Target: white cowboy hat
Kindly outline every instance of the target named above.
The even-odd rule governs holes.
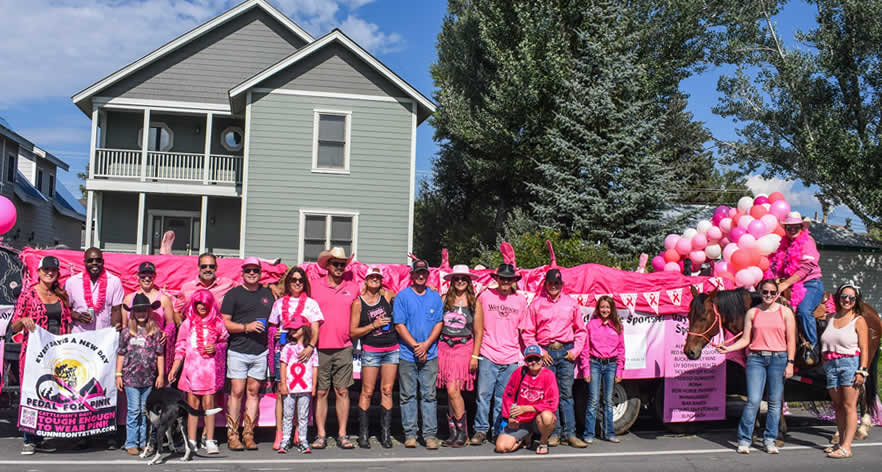
[[[354,255],[347,257],[344,249],[340,247],[334,247],[329,250],[322,251],[319,256],[317,262],[319,266],[323,269],[327,270],[329,262],[334,259],[345,261],[347,265],[348,265]]]
[[[803,218],[799,211],[790,211],[785,217],[782,222],[782,226],[793,225],[801,225],[805,227],[809,226],[810,220],[807,218]]]
[[[479,277],[476,275],[471,273],[467,265],[456,265],[452,268],[452,272],[445,275],[444,280],[448,281],[455,277],[460,276],[468,276],[471,280],[475,280]]]

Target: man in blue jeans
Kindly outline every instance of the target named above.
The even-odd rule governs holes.
[[[498,287],[485,290],[479,297],[484,315],[484,333],[478,361],[477,390],[477,410],[474,425],[475,432],[469,443],[473,445],[480,445],[488,438],[490,429],[489,416],[492,398],[493,404],[493,434],[499,434],[501,420],[502,396],[508,381],[522,357],[519,336],[519,326],[527,311],[527,302],[523,295],[516,293],[515,285],[519,278],[513,265],[502,263],[493,276]]]
[[[393,320],[400,339],[399,380],[400,406],[405,437],[405,447],[414,449],[417,445],[418,417],[416,399],[418,389],[420,396],[420,409],[423,421],[422,433],[427,449],[438,449],[441,442],[437,439],[436,384],[438,370],[437,359],[437,344],[442,328],[443,304],[439,293],[426,286],[429,274],[427,262],[416,259],[411,270],[411,286],[399,292],[395,299],[393,311]]]

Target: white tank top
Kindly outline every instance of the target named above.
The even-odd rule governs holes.
[[[821,337],[822,352],[831,352],[846,355],[853,355],[859,351],[858,336],[855,326],[858,316],[855,316],[847,325],[841,328],[835,328],[834,323],[835,319],[831,319]]]

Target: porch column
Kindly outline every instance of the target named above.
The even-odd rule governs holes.
[[[88,179],[94,179],[97,136],[97,132],[99,120],[99,108],[93,104],[91,119],[91,130],[90,149],[89,158]],[[86,247],[89,247],[88,243]]]
[[[104,191],[95,193],[95,209],[96,213],[95,220],[95,228],[93,236],[93,242],[95,247],[101,247],[102,234],[103,214],[103,197]]]
[[[138,214],[137,229],[137,234],[136,243],[137,245],[136,254],[143,254],[144,226],[145,202],[145,193],[141,192],[139,195]],[[143,179],[143,173],[142,176]]]
[[[147,157],[149,146],[150,112],[150,109],[145,107],[143,117],[142,139],[141,160],[140,181],[146,181]]]
[[[204,194],[201,198],[200,227],[199,244],[199,249],[200,253],[206,252],[206,230],[207,214],[208,196]]]
[[[205,134],[204,157],[203,183],[207,185],[210,171],[210,166],[211,142],[213,123],[213,113],[208,112],[206,118]],[[205,209],[205,197],[203,197],[203,214]],[[204,246],[200,246],[201,249]]]
[[[93,220],[94,212],[93,214],[94,191],[89,190],[87,193],[87,204],[86,209],[87,213],[86,217],[85,234],[85,239],[84,244],[86,248],[92,247],[92,230]]]

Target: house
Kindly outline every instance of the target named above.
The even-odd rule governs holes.
[[[34,144],[9,128],[6,124],[0,123],[0,190],[0,194],[11,200],[17,209],[16,225],[2,237],[4,244],[20,249],[25,246],[38,247],[50,247],[62,245],[75,249],[81,248],[83,226],[86,219],[82,206],[57,179],[58,168],[66,172],[70,167],[65,162]]]
[[[158,253],[163,232],[175,232],[174,254],[196,254],[209,250],[219,255],[279,257],[289,263],[315,260],[322,249],[340,245],[365,262],[404,262],[412,246],[416,127],[433,113],[436,105],[338,29],[316,39],[264,0],[247,0],[73,95],[72,100],[92,121],[89,176],[86,182],[88,221],[85,242],[106,250],[144,254]]]
[[[821,258],[819,263],[826,292],[833,292],[841,284],[847,282],[854,283],[860,287],[865,301],[873,305],[877,310],[882,309],[882,263],[882,242],[856,232],[844,226],[834,225],[816,221],[812,221],[809,229],[816,242]]]

